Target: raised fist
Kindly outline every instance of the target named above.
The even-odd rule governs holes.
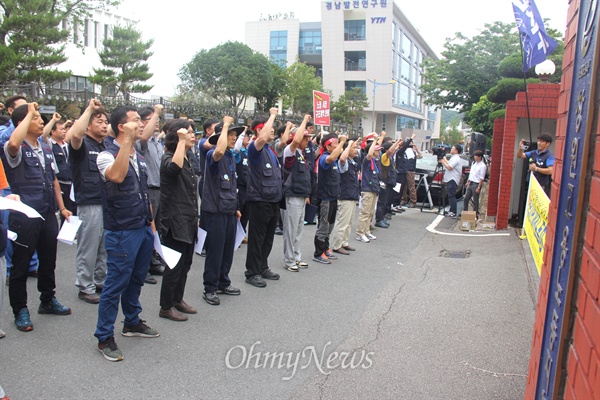
[[[278,108],[274,107],[271,107],[269,111],[271,116],[275,115],[275,117],[278,113]]]
[[[184,141],[187,140],[188,130],[184,128],[182,128],[178,130],[177,133],[180,141]]]
[[[123,125],[124,133],[130,138],[135,140],[139,126],[138,122],[133,121],[129,121],[131,122],[128,122]]]
[[[56,121],[60,121],[62,117],[61,116],[59,113],[54,113],[53,116],[53,120]]]
[[[225,116],[223,119],[223,125],[231,125],[233,122],[233,118],[230,116]]]
[[[155,104],[154,107],[154,112],[159,116],[161,115],[164,107],[162,104]]]

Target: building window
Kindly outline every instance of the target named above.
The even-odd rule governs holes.
[[[403,32],[402,36],[401,51],[404,56],[408,58],[410,58],[412,42],[411,41]]]
[[[270,31],[270,59],[284,68],[287,64],[287,31]]]
[[[322,46],[321,31],[300,31],[299,48],[299,55],[308,54],[315,54],[319,55],[322,54]]]
[[[366,71],[366,51],[346,51],[345,54],[345,71]]]
[[[87,47],[89,46],[89,19],[86,19],[84,22],[84,46]]]
[[[402,116],[398,116],[397,121],[397,130],[400,130],[404,128],[419,129],[420,129],[420,123],[421,121],[419,119]]]
[[[435,126],[435,121],[428,120],[427,123],[427,130],[429,131],[433,131]]]
[[[350,91],[355,88],[359,88],[365,95],[366,93],[366,81],[345,81],[345,90],[346,92]]]
[[[94,21],[94,47],[97,48],[98,46],[98,36],[99,26],[99,22]]]
[[[108,24],[104,24],[104,33],[103,38],[104,40],[108,39],[109,31],[109,26]]]
[[[77,22],[75,21],[74,20],[73,27],[73,43],[76,44],[77,44],[79,40],[78,33],[79,27]]]
[[[366,36],[365,32],[366,32],[365,26],[366,26],[365,20],[345,20],[344,23],[344,33],[346,41],[362,41],[366,40]]]

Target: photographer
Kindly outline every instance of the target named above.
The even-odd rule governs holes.
[[[462,171],[459,154],[462,154],[462,146],[457,144],[451,147],[451,158],[447,161],[445,157],[438,157],[438,162],[441,162],[446,169],[443,181],[446,185],[450,206],[450,210],[446,215],[449,217],[456,218],[457,214],[457,206],[456,191],[461,178]]]
[[[549,150],[549,148],[552,143],[553,139],[551,135],[547,133],[542,133],[537,138],[537,150],[535,150],[524,152],[523,149],[529,147],[529,143],[525,142],[525,140],[521,140],[519,148],[517,152],[517,158],[528,159],[529,169],[534,175],[546,193],[550,198],[551,176],[553,172],[553,167],[555,159],[553,154]]]

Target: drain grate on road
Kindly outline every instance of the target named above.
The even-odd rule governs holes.
[[[440,253],[439,257],[450,258],[463,258],[461,259],[469,258],[471,254],[471,250],[458,251],[454,251],[442,250]]]

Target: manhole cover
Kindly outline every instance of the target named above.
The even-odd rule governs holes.
[[[439,255],[440,257],[451,258],[469,258],[471,253],[471,251],[470,250],[460,251],[454,251],[442,250]]]

